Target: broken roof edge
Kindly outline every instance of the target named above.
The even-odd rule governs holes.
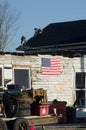
[[[23,46],[19,46],[19,47],[15,49],[19,51],[24,51],[33,50],[40,49],[51,48],[51,49],[55,47],[61,48],[59,47],[63,48],[61,47],[67,47],[70,46],[68,47],[73,46],[83,45],[81,46],[86,45],[86,42],[74,42],[76,43],[72,42],[74,43],[69,43],[65,44],[67,43],[59,44],[58,45],[56,44],[46,46],[34,47]]]
[[[17,51],[25,51],[29,49],[32,49],[32,48],[38,48],[38,47],[42,47],[45,46],[45,45],[48,46],[48,45],[56,45],[54,44],[55,41],[54,40],[53,41],[51,41],[52,39],[49,41],[49,39],[46,40],[43,40],[43,39],[46,39],[46,37],[45,37],[46,35],[43,35],[43,37],[41,38],[42,35],[39,35],[36,37],[33,36],[33,37],[30,38],[29,40],[28,39],[26,45],[22,47],[22,46],[20,46],[16,48]],[[55,26],[60,24],[61,26],[64,26],[64,24],[70,24],[70,23],[75,23],[75,25],[80,22],[80,24],[77,25],[78,27],[79,25],[83,25],[84,22],[86,26],[86,20],[84,19],[83,20],[75,20],[75,21],[73,20],[73,21],[57,22],[57,23],[51,23],[43,29],[44,32],[48,31],[48,28],[49,30],[52,30],[52,25],[54,28]],[[79,38],[80,38],[80,36],[82,36],[81,34],[78,38],[78,40],[76,39],[77,37],[75,37],[75,41],[73,42],[73,41],[65,41],[65,40],[68,40],[68,39],[63,39],[64,41],[61,41],[62,43],[59,42],[59,39],[57,39],[57,43],[56,44],[58,45],[58,44],[60,45],[60,44],[69,44],[69,42],[71,42],[72,45],[74,43],[74,44],[76,43],[79,42],[78,40],[80,40]],[[84,37],[81,37],[81,41],[80,42],[83,42]],[[63,34],[61,34],[61,40],[63,36]],[[40,40],[36,40],[40,38]],[[74,29],[76,26],[74,26]],[[84,41],[86,41],[86,39]],[[46,34],[46,33],[43,33]],[[35,42],[34,39],[35,39]],[[45,30],[47,30],[45,31]],[[74,35],[75,36],[75,34]],[[72,39],[72,40],[74,40]],[[41,41],[43,41],[41,42]],[[36,43],[34,44],[34,43]],[[71,25],[70,25],[71,26]],[[68,28],[69,28],[69,27]],[[50,28],[51,28],[51,29]],[[86,31],[86,30],[85,31]],[[60,33],[61,33],[61,32]],[[79,34],[78,34],[79,35]],[[48,37],[48,36],[47,37]],[[74,38],[74,37],[73,37]],[[56,40],[56,39],[55,39]],[[71,39],[70,39],[71,40]],[[75,42],[75,43],[74,43]],[[45,44],[46,43],[46,44]]]

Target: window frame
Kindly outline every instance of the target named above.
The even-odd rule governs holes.
[[[30,75],[31,71],[30,73],[30,68],[26,67],[14,67],[13,70],[13,80],[15,84],[15,77],[14,70],[16,69],[20,70],[18,69],[23,70],[28,70],[28,79],[29,77],[28,84],[29,82],[28,86],[29,85],[27,89],[27,90],[31,89],[31,75],[30,77],[31,73]]]
[[[80,105],[76,107],[82,108],[86,108],[86,72],[76,72],[75,74],[75,92],[80,92],[80,91],[84,92],[84,96],[79,98]],[[76,77],[77,74],[79,74],[83,75],[81,74],[85,75],[80,77],[84,78],[84,87],[80,87],[80,86],[83,86],[83,81],[82,83],[81,81],[82,84],[78,84],[79,87],[81,88],[78,88],[77,85],[76,81],[77,82],[76,80],[78,80]],[[85,99],[84,104],[84,106],[81,99],[84,97],[85,98],[84,101]],[[76,97],[77,99],[77,95],[76,93]],[[80,83],[80,81],[78,82]],[[81,95],[81,94],[80,93],[80,95]]]

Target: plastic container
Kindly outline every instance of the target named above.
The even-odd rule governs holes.
[[[61,102],[57,102],[59,103],[52,104],[53,111],[56,107],[57,116],[58,114],[58,117],[61,113],[62,117],[58,119],[58,122],[61,123],[66,123],[67,121],[66,108],[66,107],[65,103]]]
[[[67,123],[75,123],[76,121],[76,108],[71,107],[67,107]]]
[[[29,130],[34,130],[35,129],[33,124],[29,126]]]
[[[49,106],[47,105],[32,105],[31,108],[31,115],[33,115],[44,116],[48,115],[49,111]]]

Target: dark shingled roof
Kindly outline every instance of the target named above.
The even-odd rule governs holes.
[[[31,38],[32,39],[29,39],[26,45],[28,45],[30,47],[37,47],[44,46],[55,45],[64,44],[71,43],[82,42],[86,41],[86,20],[81,20],[77,21],[66,22],[58,23],[54,23],[50,24],[46,27],[43,29],[43,33]]]
[[[19,46],[19,47],[15,49],[21,51],[29,52],[33,53],[34,51],[38,52],[36,51],[41,51],[41,52],[45,51],[45,52],[53,50],[56,51],[54,50],[63,51],[72,51],[78,49],[76,50],[80,49],[85,50],[86,48],[86,20],[78,20],[76,21],[72,21],[57,23],[52,23],[47,26],[43,29],[41,34],[39,33],[35,36],[34,36],[28,40],[27,41],[24,45]]]

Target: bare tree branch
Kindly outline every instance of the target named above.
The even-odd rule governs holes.
[[[15,34],[16,33],[18,28],[17,23],[17,22],[19,18],[19,14],[15,14],[15,12],[11,10],[10,12],[10,10],[8,2],[4,1],[5,2],[1,2],[0,5],[0,50],[3,51],[4,51],[5,48],[13,38]]]

